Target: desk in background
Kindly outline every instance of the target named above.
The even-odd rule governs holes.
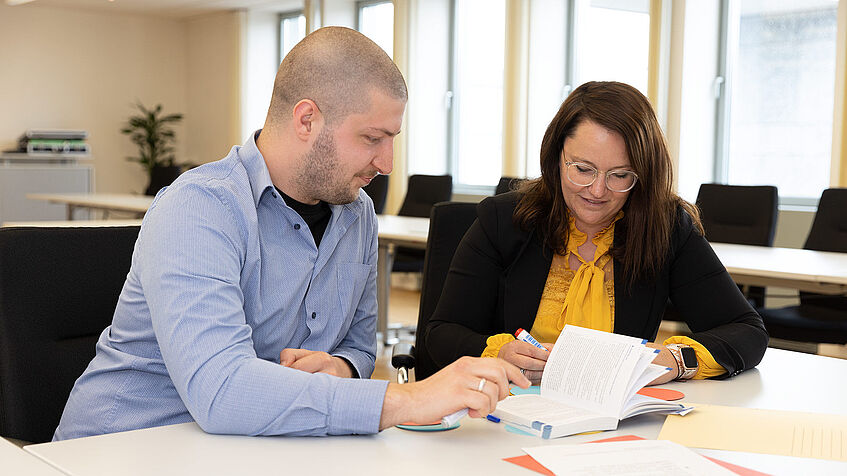
[[[144,195],[95,193],[87,194],[56,194],[30,193],[25,196],[33,200],[43,200],[52,203],[67,205],[67,220],[73,220],[75,209],[84,208],[103,211],[107,216],[110,211],[133,212],[140,217],[149,209],[154,197]]]
[[[221,474],[347,474],[354,471],[363,474],[503,474],[528,475],[525,469],[505,462],[501,458],[523,455],[521,447],[581,443],[608,437],[632,434],[651,439],[657,438],[665,417],[653,413],[624,420],[616,431],[548,440],[510,433],[500,424],[466,418],[457,430],[436,433],[412,432],[391,428],[376,435],[363,436],[305,437],[254,437],[205,434],[195,423],[191,423],[28,446],[26,450],[71,475],[111,475],[117,472],[125,475],[174,474],[211,476]],[[847,379],[833,377],[847,375],[847,361],[769,348],[759,367],[727,380],[675,382],[664,386],[685,392],[687,401],[754,408],[847,414]],[[847,474],[847,463],[724,451],[707,450],[708,455],[744,466],[776,474]]]
[[[387,338],[389,299],[391,287],[391,276],[394,258],[394,251],[397,246],[403,246],[422,249],[426,249],[429,227],[429,218],[386,215],[378,215],[378,253],[377,286],[378,313],[377,326],[378,338],[385,342]]]
[[[712,247],[736,283],[760,286],[778,286],[825,294],[847,294],[847,253],[828,252],[800,249],[756,246],[721,243],[711,243]]]

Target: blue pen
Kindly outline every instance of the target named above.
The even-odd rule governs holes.
[[[515,333],[516,338],[520,340],[528,343],[538,348],[545,350],[548,350],[533,337],[528,332],[519,327]]]

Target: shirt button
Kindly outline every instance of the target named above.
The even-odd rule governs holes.
[[[300,224],[295,224],[294,227],[295,230],[299,230],[300,228]]]
[[[317,318],[316,317],[316,312],[312,312],[311,317],[313,319]]]

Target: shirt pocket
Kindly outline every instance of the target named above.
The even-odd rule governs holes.
[[[340,263],[337,268],[337,272],[338,294],[340,301],[341,314],[345,317],[344,321],[345,323],[342,332],[346,332],[352,322],[352,318],[360,302],[368,280],[374,266],[360,263]]]

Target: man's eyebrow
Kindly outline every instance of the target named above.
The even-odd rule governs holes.
[[[393,132],[391,131],[383,128],[373,127],[368,127],[367,130],[376,131],[380,132],[390,137],[393,137],[397,135],[402,131],[400,130]]]

